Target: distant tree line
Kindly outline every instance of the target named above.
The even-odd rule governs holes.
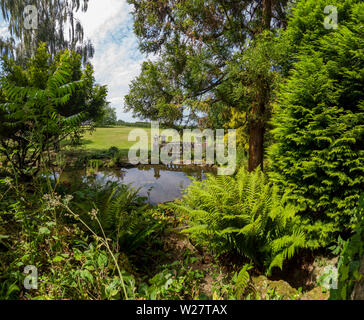
[[[117,118],[116,109],[108,104],[104,107],[103,114],[103,115],[99,120],[95,122],[95,126],[98,127],[106,127],[117,126],[138,127],[146,128],[150,127],[150,122],[127,122],[120,119],[118,120]]]

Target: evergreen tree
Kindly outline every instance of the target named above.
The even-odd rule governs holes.
[[[273,118],[275,144],[270,148],[271,179],[280,186],[283,191],[288,192],[290,201],[294,204],[301,216],[301,222],[311,237],[310,246],[315,247],[327,244],[335,238],[339,232],[349,231],[354,225],[354,210],[357,206],[360,192],[364,186],[364,152],[363,148],[364,128],[364,91],[363,80],[364,70],[363,21],[364,3],[357,0],[334,1],[316,0],[300,1],[294,9],[286,31],[281,40],[286,43],[291,59],[287,60],[286,70],[290,70],[288,79],[281,87]],[[338,7],[338,28],[326,29],[324,25],[325,16],[324,7],[329,4]]]
[[[241,103],[235,99],[227,99],[232,93],[228,64],[239,59],[252,44],[247,44],[248,40],[255,40],[264,32],[285,25],[285,7],[288,1],[284,0],[275,1],[269,0],[250,1],[244,0],[237,1],[215,0],[203,1],[127,0],[134,8],[134,30],[140,41],[140,47],[143,52],[158,54],[160,59],[153,62],[149,61],[144,64],[141,75],[132,83],[129,94],[126,98],[126,111],[133,111],[136,116],[143,119],[161,120],[168,126],[182,123],[183,120],[196,122],[203,112],[210,120],[219,126],[231,118],[231,112],[237,108],[240,112]],[[266,131],[266,121],[271,95],[271,78],[263,69],[256,82],[255,90],[246,94],[245,111],[249,118],[247,131],[249,135],[249,171],[263,165],[264,135]],[[254,79],[245,72],[240,72],[241,77],[234,85],[246,87]]]

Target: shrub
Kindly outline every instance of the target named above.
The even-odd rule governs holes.
[[[49,153],[59,150],[61,142],[70,136],[78,135],[85,130],[80,124],[97,116],[105,103],[106,93],[106,88],[95,86],[91,66],[81,71],[80,61],[81,57],[75,53],[67,50],[59,53],[57,59],[51,63],[51,58],[47,51],[46,44],[41,44],[34,57],[27,61],[27,67],[24,69],[16,65],[14,61],[3,58],[0,82],[0,154],[4,156],[11,165],[14,172],[23,178],[28,178],[37,174],[40,169],[40,163],[45,163],[50,160]],[[47,152],[48,158],[44,159]]]
[[[89,212],[96,209],[98,218],[107,237],[112,239],[117,244],[117,248],[126,253],[135,253],[135,250],[151,240],[151,236],[165,227],[158,220],[153,218],[148,209],[149,205],[145,203],[145,198],[138,196],[138,190],[135,190],[126,185],[117,185],[117,183],[109,182],[102,186],[96,183],[94,185],[84,186],[84,188],[74,193],[75,198],[74,205],[74,211],[78,213],[87,224],[101,236],[102,231],[97,221],[91,219]]]
[[[275,266],[282,268],[284,260],[293,256],[296,250],[305,246],[305,237],[296,224],[295,212],[289,207],[285,207],[276,187],[269,183],[266,176],[259,169],[250,174],[242,167],[236,177],[206,175],[208,180],[200,181],[194,181],[187,190],[181,201],[169,206],[180,212],[188,215],[190,226],[186,231],[197,244],[205,246],[211,251],[218,256],[228,252],[232,254],[237,253],[250,259],[257,264],[269,267],[268,272]]]
[[[295,206],[301,217],[304,228],[309,234],[308,244],[313,247],[325,246],[337,238],[340,233],[350,231],[354,226],[353,209],[357,206],[360,193],[364,184],[364,152],[363,148],[364,128],[364,94],[362,81],[364,63],[362,30],[359,26],[363,23],[364,4],[354,0],[334,1],[330,4],[337,6],[339,15],[339,29],[326,30],[323,25],[326,0],[299,1],[288,26],[285,36],[290,40],[288,47],[297,50],[291,61],[295,61],[287,80],[281,87],[273,117],[275,145],[269,150],[272,171],[270,175],[272,181],[289,194],[288,200]]]
[[[83,182],[77,185],[60,185],[55,181],[44,178],[34,179],[34,188],[17,184],[16,180],[8,178],[0,178],[0,299],[127,299],[136,298],[136,284],[139,280],[138,270],[131,258],[138,257],[138,262],[145,264],[145,268],[150,271],[152,259],[148,260],[154,253],[149,247],[158,244],[157,240],[166,225],[152,217],[144,202],[144,198],[138,197],[134,191],[125,186],[115,188],[115,184],[110,183],[103,187],[96,184],[89,186]],[[26,291],[23,284],[26,274],[22,272],[27,265],[37,266],[39,278],[37,290]]]

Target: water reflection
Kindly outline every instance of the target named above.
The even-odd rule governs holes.
[[[103,169],[94,175],[87,177],[86,171],[71,171],[63,173],[61,179],[63,181],[70,181],[81,178],[84,182],[88,179],[95,179],[102,183],[109,181],[113,181],[130,185],[136,188],[140,188],[139,194],[148,198],[149,203],[156,204],[175,200],[181,196],[183,191],[191,182],[190,177],[194,177],[198,179],[204,179],[206,172],[213,172],[212,169],[196,167],[190,167],[175,165],[163,166],[165,165],[145,165],[127,169]]]

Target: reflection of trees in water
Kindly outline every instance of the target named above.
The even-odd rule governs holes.
[[[160,173],[161,167],[160,165],[139,165],[138,168],[138,170],[147,171],[154,170],[154,176],[157,180],[161,177]]]
[[[147,171],[151,171],[149,170],[153,169],[154,166],[152,165],[139,165],[137,168],[140,170]]]
[[[197,171],[196,174],[197,179],[201,180],[202,178],[202,171]]]
[[[136,167],[120,169],[115,169],[107,168],[100,170],[97,174],[90,176],[86,176],[86,170],[68,171],[62,173],[62,180],[67,180],[70,182],[82,181],[91,185],[95,183],[99,185],[105,185],[108,183],[112,183],[120,187],[126,183],[131,185],[136,188],[140,188],[140,195],[146,197],[151,204],[161,203],[179,198],[184,192],[185,188],[190,184],[190,180],[186,177],[193,177],[200,180],[205,178],[206,173],[214,172],[212,168],[174,164],[166,165],[161,164],[159,165],[140,165]],[[145,174],[148,170],[149,174]]]
[[[154,176],[157,180],[161,177],[160,174],[160,168],[158,167],[154,167]]]
[[[180,180],[179,185],[179,190],[181,191],[185,188],[184,181],[182,180]]]
[[[203,170],[199,169],[201,170],[184,170],[184,173],[188,176],[189,176],[199,179],[197,180],[201,180],[204,173],[203,174]]]
[[[98,179],[104,179],[113,181],[117,181],[124,180],[127,171],[123,170],[103,170],[98,173]]]
[[[73,183],[80,182],[80,181],[84,182],[87,181],[86,176],[86,168],[82,170],[69,170],[63,171],[59,177],[60,178],[60,182]]]
[[[162,164],[156,165],[139,165],[138,168],[139,170],[146,171],[154,170],[154,177],[157,179],[161,178],[161,171],[182,172],[186,175],[194,177],[200,180],[205,176],[205,171],[209,172],[212,171],[208,169],[206,171],[204,168],[198,167],[191,167],[183,165],[175,164],[172,163],[167,165]]]
[[[124,179],[127,172],[126,170],[114,170],[111,172],[111,176],[112,175],[116,176],[119,180],[123,180]]]
[[[87,176],[86,168],[82,170],[69,170],[62,172],[61,181],[70,182],[82,181],[91,183],[97,180],[109,180],[113,181],[122,182],[125,178],[128,173],[129,173],[129,169],[105,169],[100,171],[96,174]],[[214,169],[210,168],[193,167],[189,166],[175,164],[165,165],[162,164],[158,165],[140,165],[136,168],[141,171],[147,171],[154,170],[154,179],[158,180],[161,178],[162,172],[179,172],[183,173],[187,176],[190,176],[200,180],[204,179],[207,173],[214,173]]]

